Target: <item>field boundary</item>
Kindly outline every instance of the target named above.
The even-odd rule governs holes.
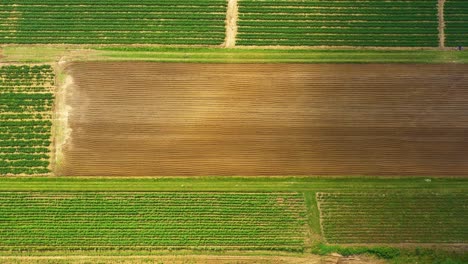
[[[284,47],[266,48],[238,46],[230,49],[215,47],[185,47],[143,46],[139,45],[133,46],[109,45],[105,46],[73,45],[50,45],[46,46],[34,45],[19,46],[15,45],[2,45],[0,49],[0,65],[29,64],[33,65],[42,64],[57,64],[63,57],[68,62],[99,61],[123,61],[127,62],[134,61],[157,62],[198,63],[331,63],[389,63],[414,64],[418,63],[427,64],[442,64],[453,63],[464,64],[468,63],[468,52],[461,52],[437,48],[423,49],[370,49],[344,48],[338,49],[315,48],[311,47],[303,48],[288,48]]]
[[[63,147],[71,135],[71,129],[68,122],[71,110],[71,106],[67,105],[66,99],[74,85],[72,76],[65,73],[66,63],[60,61],[54,65],[55,79],[56,86],[55,89],[54,112],[54,118],[52,128],[53,141],[52,158],[52,174],[55,175],[63,160]]]

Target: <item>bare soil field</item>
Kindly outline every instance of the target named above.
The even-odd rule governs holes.
[[[81,62],[69,64],[64,71],[73,78],[73,85],[68,88],[65,104],[70,108],[68,123],[72,133],[63,146],[63,159],[55,168],[55,175],[94,176],[156,176],[305,175],[468,176],[468,65],[450,65],[318,64],[183,64],[131,62]]]

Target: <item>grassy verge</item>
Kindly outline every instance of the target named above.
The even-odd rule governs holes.
[[[353,177],[259,177],[171,177],[149,178],[139,177],[129,178],[107,177],[1,177],[0,181],[0,191],[198,191],[223,192],[227,191],[242,192],[307,192],[344,191],[348,192],[382,190],[416,190],[420,192],[425,191],[451,192],[455,191],[462,192],[468,192],[468,179],[460,178],[427,178],[423,177],[403,178],[375,178]]]
[[[357,246],[352,247],[348,246],[317,244],[312,251],[314,254],[325,255],[333,253],[337,253],[346,256],[367,254],[376,256],[387,261],[389,263],[396,264],[419,263],[458,264],[468,263],[468,252],[459,252],[445,250],[416,247],[412,248],[399,248],[384,246],[369,247]]]
[[[468,52],[429,50],[369,50],[363,49],[341,50],[329,50],[295,49],[290,50],[278,49],[256,49],[242,48],[228,49],[201,47],[152,47],[116,46],[63,45],[50,45],[46,46],[36,45],[28,46],[9,45],[1,47],[0,62],[31,63],[39,63],[54,62],[59,60],[76,61],[140,61],[163,62],[208,63],[468,63]]]

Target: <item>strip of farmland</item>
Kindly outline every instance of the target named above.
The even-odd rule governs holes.
[[[225,34],[226,1],[221,0],[186,0],[182,1],[164,0],[153,1],[103,0],[99,1],[89,0],[82,0],[72,3],[67,0],[52,0],[41,2],[34,0],[5,0],[0,3],[0,43],[29,44],[65,43],[70,44],[130,44],[134,43],[145,44],[180,44],[219,45],[223,43]]]
[[[438,47],[438,37],[437,0],[389,1],[376,0],[366,1],[345,1],[341,0],[321,1],[261,0],[239,0],[239,28],[237,45],[254,45],[267,46],[272,45],[295,46],[373,46],[396,47]]]
[[[446,46],[450,47],[463,46],[468,46],[468,1],[464,0],[447,0],[445,4],[445,16],[446,30],[445,28],[446,36]]]
[[[210,64],[105,63],[72,63],[66,70],[73,80],[66,102],[71,108],[69,116],[70,138],[63,147],[63,162],[55,169],[56,175],[79,176],[211,176],[309,175],[466,176],[468,171],[468,160],[465,154],[468,146],[468,90],[467,67],[463,65],[352,65],[272,64],[268,65]]]
[[[254,193],[169,193],[87,192],[0,192],[0,250],[8,251],[61,250],[107,250],[121,250],[130,249],[134,250],[169,249],[206,249],[270,250],[303,251],[306,235],[305,204],[301,194],[293,193],[270,194]]]
[[[54,73],[50,66],[45,65],[43,66],[5,66],[0,68],[0,175],[41,174],[49,174],[51,169],[49,167],[51,138],[51,125],[53,98]]]
[[[468,195],[464,193],[384,192],[378,193],[317,193],[317,199],[321,212],[323,231],[324,236],[329,243],[468,243],[468,228],[466,224],[466,217],[468,213]]]

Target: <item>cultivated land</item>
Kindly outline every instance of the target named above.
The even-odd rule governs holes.
[[[221,45],[224,40],[224,22],[226,15],[226,2],[221,0],[192,0],[176,1],[168,0],[135,2],[126,0],[104,0],[98,1],[88,0],[71,2],[62,0],[49,0],[40,4],[33,0],[11,1],[2,1],[0,8],[0,19],[4,20],[0,32],[0,43],[37,44],[65,43],[74,44],[90,43],[95,44],[122,44],[145,43],[150,44]]]
[[[366,1],[354,1],[332,0],[328,1],[252,0],[224,0],[144,1],[135,2],[124,0],[81,1],[74,3],[61,0],[49,0],[39,4],[33,0],[4,0],[0,5],[0,44],[138,44],[236,46],[293,46],[400,47],[444,47],[444,36],[440,32],[445,26],[439,16],[444,16],[448,22],[447,46],[464,45],[466,38],[466,19],[467,3],[462,0],[433,0],[391,1],[376,0]],[[447,5],[445,14],[440,4],[445,2]]]
[[[175,259],[170,259],[167,255],[196,253],[202,256],[182,256],[179,258],[198,260],[200,264],[215,258],[222,262],[226,258],[242,263],[321,263],[327,259],[309,256],[309,252],[321,252],[326,249],[320,243],[332,239],[336,229],[329,228],[349,225],[365,213],[367,224],[357,227],[351,232],[342,234],[342,241],[360,238],[361,252],[367,252],[362,246],[367,235],[373,234],[378,237],[389,237],[384,243],[397,243],[406,242],[405,247],[411,248],[417,245],[408,242],[439,242],[443,239],[447,246],[463,252],[466,248],[467,237],[462,224],[465,218],[468,186],[464,179],[448,179],[402,178],[396,179],[368,178],[334,178],[330,179],[307,177],[250,178],[202,177],[180,178],[77,178],[73,177],[25,178],[0,178],[1,215],[0,234],[5,237],[0,243],[0,263],[12,263],[24,261],[39,263],[50,261],[57,263],[82,263],[100,255],[106,257],[95,259],[104,262],[143,263],[159,259],[165,263],[180,263]],[[406,229],[407,233],[397,241],[395,228]],[[398,252],[374,248],[375,252],[386,256]],[[336,211],[332,205],[339,199],[347,205]],[[229,255],[263,255],[259,257],[230,257]],[[142,257],[117,257],[116,255],[138,255]],[[338,218],[326,218],[329,213],[335,213]],[[367,241],[367,247],[382,241]],[[228,257],[203,256],[205,254],[224,255]],[[461,231],[453,237],[449,231]],[[367,226],[364,236],[358,236]],[[28,258],[14,256],[44,256]],[[333,225],[336,220],[343,222],[339,225]],[[74,256],[69,258],[47,256]],[[367,263],[364,259],[355,263]],[[316,196],[320,202],[317,208]],[[379,263],[372,259],[369,263]],[[447,226],[439,223],[454,224]],[[467,257],[457,256],[461,260]],[[433,219],[437,222],[426,222]]]
[[[446,46],[468,46],[468,2],[463,0],[447,0],[444,7],[446,30]]]
[[[437,0],[407,1],[344,1],[340,0],[318,1],[299,1],[281,0],[271,1],[249,0],[239,0],[239,23],[238,45],[258,45],[265,46],[272,45],[295,46],[354,46],[437,47],[438,43],[438,35]]]
[[[53,70],[49,65],[35,66],[8,66],[0,67],[0,164],[0,174],[5,175],[47,175],[50,171],[51,131],[52,108],[54,96],[54,75]]]
[[[246,250],[277,250],[302,252],[305,245],[306,234],[306,209],[303,195],[296,193],[203,193],[167,192],[161,193],[125,192],[0,192],[1,208],[1,233],[3,237],[0,247],[1,251],[68,250],[161,250],[167,249]]]
[[[468,213],[466,206],[468,199],[468,194],[452,192],[448,193],[432,192],[426,192],[409,193],[404,192],[352,193],[316,193],[321,215],[324,237],[328,243],[461,243],[465,243],[468,236],[468,229],[465,224],[465,218]]]
[[[468,2],[461,0],[364,1],[268,0],[190,0],[126,1],[5,0],[0,3],[0,192],[0,263],[331,263],[468,263],[468,232],[466,226],[468,197],[467,164],[467,52],[455,52],[454,47],[466,44]]]
[[[468,118],[463,113],[468,111],[467,66],[457,65],[277,65],[114,63],[73,63],[66,67],[66,73],[72,77],[73,85],[66,86],[67,96],[65,104],[70,107],[68,125],[72,132],[63,147],[63,161],[56,169],[56,175],[83,176],[175,176],[320,175],[361,175],[416,176],[420,175],[465,176],[468,170],[468,161],[463,154],[468,146],[467,130]]]

